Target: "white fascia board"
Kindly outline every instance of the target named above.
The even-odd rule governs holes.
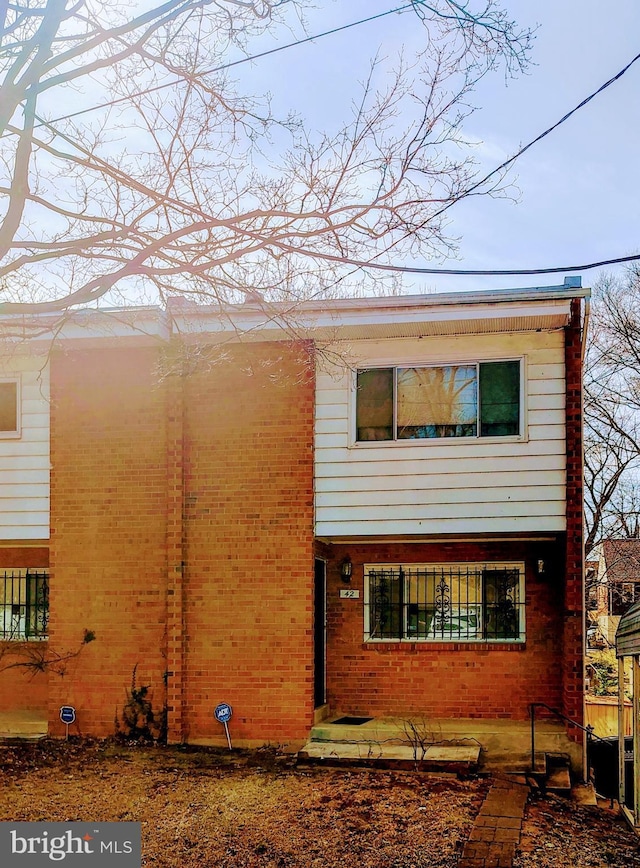
[[[441,304],[431,296],[407,297],[389,303],[389,299],[372,299],[373,303],[384,300],[384,304],[367,304],[359,300],[344,300],[345,304],[329,303],[323,307],[301,303],[298,307],[288,306],[287,316],[283,316],[277,305],[266,309],[239,307],[222,312],[194,309],[175,318],[175,329],[184,336],[208,334],[220,337],[235,333],[239,339],[268,340],[289,338],[293,329],[297,336],[347,338],[353,337],[355,329],[374,327],[382,334],[387,328],[391,336],[400,325],[409,324],[413,326],[460,323],[464,332],[469,332],[469,324],[474,324],[480,332],[491,330],[488,324],[505,321],[518,322],[520,331],[528,322],[530,328],[537,329],[543,321],[551,328],[562,328],[569,322],[571,299],[576,297],[575,291],[571,297],[560,298],[547,295],[541,298],[527,298],[491,300],[484,298],[471,303],[465,300],[456,304],[448,300],[446,304]]]
[[[375,329],[376,336],[397,335],[399,328],[406,324],[416,328],[448,324],[447,333],[455,333],[455,322],[461,323],[461,332],[503,330],[510,330],[510,324],[518,323],[516,330],[537,328],[542,321],[547,328],[560,328],[567,324],[572,299],[588,299],[591,291],[577,287],[555,286],[489,291],[442,293],[387,297],[372,297],[311,301],[218,306],[193,304],[168,312],[157,306],[79,309],[69,312],[61,324],[60,317],[50,314],[24,316],[17,314],[0,317],[0,337],[17,342],[27,339],[31,343],[49,343],[53,340],[84,344],[117,339],[146,344],[168,341],[173,333],[187,340],[205,335],[223,340],[286,340],[305,336],[311,339],[348,339],[366,334],[368,328]],[[33,325],[42,327],[41,333],[33,334]]]
[[[576,298],[589,298],[591,294],[590,288],[558,286],[494,290],[480,290],[468,292],[432,293],[401,296],[345,298],[321,301],[312,301],[303,303],[306,310],[327,310],[360,309],[365,310],[389,308],[394,309],[409,307],[439,307],[449,305],[466,305],[493,304],[513,302],[531,302],[550,299],[569,300]]]
[[[154,306],[105,309],[82,309],[69,312],[62,320],[50,314],[33,316],[12,315],[0,318],[0,335],[11,341],[27,340],[30,345],[49,344],[63,340],[67,345],[93,345],[106,341],[127,339],[130,343],[144,344],[169,341],[171,333],[169,317],[161,308]]]

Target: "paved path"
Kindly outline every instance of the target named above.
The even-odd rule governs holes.
[[[526,783],[520,784],[513,780],[505,779],[494,781],[486,797],[464,849],[458,868],[512,868],[516,847],[520,839],[523,815],[530,789]]]

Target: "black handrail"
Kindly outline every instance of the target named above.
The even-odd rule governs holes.
[[[585,726],[572,719],[556,709],[543,702],[530,703],[531,735],[531,770],[535,771],[535,711],[536,707],[542,707],[546,709],[557,717],[587,734],[587,757],[588,755],[588,747],[591,740],[599,741],[607,745],[613,749],[615,747],[610,742],[594,733],[594,727],[590,725]],[[611,798],[613,805],[613,795]]]

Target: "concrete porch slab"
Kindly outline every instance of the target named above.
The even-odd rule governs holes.
[[[411,751],[416,744],[420,750],[423,745],[446,747],[455,746],[477,747],[481,749],[480,766],[489,770],[522,771],[531,765],[531,729],[529,721],[477,719],[432,719],[420,717],[403,718],[375,718],[359,725],[344,725],[325,720],[313,726],[310,733],[310,742],[351,743],[378,746],[407,746]],[[568,740],[563,723],[549,720],[537,720],[535,727],[536,760],[541,761],[545,752],[568,753],[575,770],[581,769],[582,746]],[[340,715],[336,714],[333,719],[339,719]]]
[[[436,771],[466,772],[477,769],[480,750],[479,746],[432,746],[422,749],[407,745],[381,744],[365,742],[349,743],[327,742],[310,742],[298,752],[298,760],[304,762],[314,762],[330,764],[364,764],[382,767],[405,768],[414,768],[418,767],[422,770]]]
[[[6,712],[0,710],[0,741],[25,740],[40,740],[48,735],[48,721],[41,713],[32,711],[16,711]]]

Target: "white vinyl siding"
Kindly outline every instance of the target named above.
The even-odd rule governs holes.
[[[520,437],[454,438],[447,440],[355,443],[353,370],[319,370],[317,380],[315,443],[316,533],[319,537],[500,532],[558,531],[565,530],[565,389],[563,333],[559,331],[510,335],[489,334],[476,336],[352,342],[348,349],[353,367],[447,363],[522,358],[523,396],[523,429]]]
[[[0,439],[0,540],[43,540],[49,537],[50,453],[49,373],[45,355],[27,358],[11,355],[0,360],[0,377],[8,378],[14,376],[20,379],[20,408],[21,427],[19,438]]]

